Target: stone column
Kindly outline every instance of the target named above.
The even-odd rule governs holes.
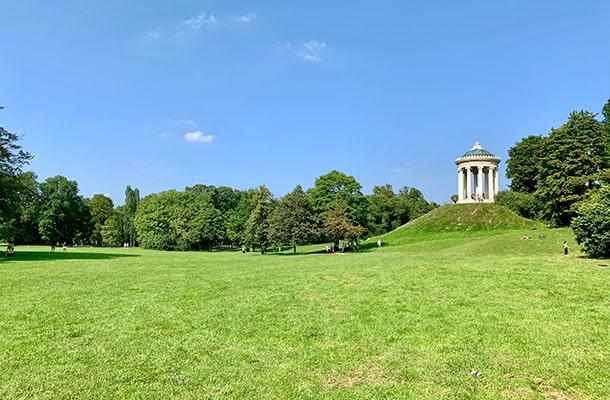
[[[498,194],[499,190],[499,180],[498,178],[499,172],[497,167],[495,167],[494,170],[494,199],[495,201],[495,196]]]
[[[462,169],[460,168],[458,168],[458,201],[462,200]]]
[[[491,167],[488,167],[484,179],[484,184],[483,193],[488,197],[485,197],[486,200],[491,198],[490,196],[492,185],[490,180],[492,177],[492,172]]]
[[[467,167],[466,172],[466,199],[470,199],[471,189],[472,191],[471,172],[470,167]]]
[[[493,199],[494,187],[494,180],[495,182],[493,167],[490,166],[489,169],[488,183],[489,187],[488,192],[488,197],[491,201]]]
[[[482,194],[483,178],[483,168],[480,166],[478,166],[477,169],[477,188],[476,193],[477,195],[481,195]]]

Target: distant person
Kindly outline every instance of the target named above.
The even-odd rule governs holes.
[[[51,252],[54,253],[55,251],[55,243],[52,243],[51,246]]]
[[[380,248],[382,247],[382,243],[380,239],[378,239],[377,243],[377,247]]]
[[[13,256],[14,254],[14,244],[12,240],[9,240],[6,251],[6,256]]]
[[[67,248],[67,243],[65,242],[63,242],[62,247],[63,252],[66,252]]]
[[[563,246],[564,251],[564,255],[568,255],[570,249],[567,243],[567,241],[564,241]]]

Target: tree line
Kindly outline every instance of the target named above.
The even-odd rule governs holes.
[[[336,247],[343,240],[354,250],[365,236],[385,233],[437,207],[435,203],[427,201],[419,190],[405,186],[395,193],[391,185],[375,186],[371,195],[364,195],[360,184],[352,177],[338,171],[332,171],[316,179],[314,187],[304,191],[300,185],[283,197],[275,198],[265,186],[243,190],[199,184],[180,191],[170,190],[141,197],[138,189],[127,185],[124,205],[115,207],[111,198],[101,194],[86,198],[80,195],[77,182],[59,175],[38,183],[35,172],[22,172],[22,168],[33,157],[18,145],[19,136],[2,129],[0,133],[0,231],[2,238],[21,244],[83,244],[99,246],[140,246],[151,249],[174,250],[208,250],[220,246],[242,246],[264,252],[271,246],[292,246],[295,252],[298,245],[332,241]]]

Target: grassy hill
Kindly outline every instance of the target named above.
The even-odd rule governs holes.
[[[521,257],[524,252],[541,255],[550,255],[560,253],[564,239],[573,244],[573,236],[571,231],[563,229],[548,229],[541,223],[523,218],[505,207],[495,204],[460,204],[442,206],[421,217],[414,220],[381,237],[384,244],[392,247],[399,252],[408,252],[412,254],[425,254],[427,258],[433,255],[457,257],[488,254]],[[522,236],[532,237],[530,241],[521,241]]]
[[[493,203],[484,204],[464,204],[448,205],[440,207],[425,215],[410,222],[403,227],[410,231],[425,232],[483,231],[501,229],[530,229],[543,228],[542,224],[521,217],[507,208]]]

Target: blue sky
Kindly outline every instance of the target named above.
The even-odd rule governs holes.
[[[124,203],[124,187],[139,188],[142,195],[199,184],[224,185],[243,190],[265,184],[277,198],[299,185],[306,189],[313,186],[316,178],[335,169],[355,177],[367,195],[375,185],[392,184],[396,192],[403,186],[419,188],[427,199],[445,204],[457,189],[456,159],[478,142],[502,159],[501,187],[505,189],[504,167],[508,149],[527,135],[544,134],[566,122],[570,112],[582,109],[598,113],[610,96],[610,2],[606,0],[554,1],[328,1],[135,0],[67,1],[0,0],[2,22],[0,76],[0,126],[23,136],[22,146],[36,156],[27,169],[37,173],[39,182],[58,174],[78,182],[81,194],[88,198],[97,193],[109,195],[117,206]]]

